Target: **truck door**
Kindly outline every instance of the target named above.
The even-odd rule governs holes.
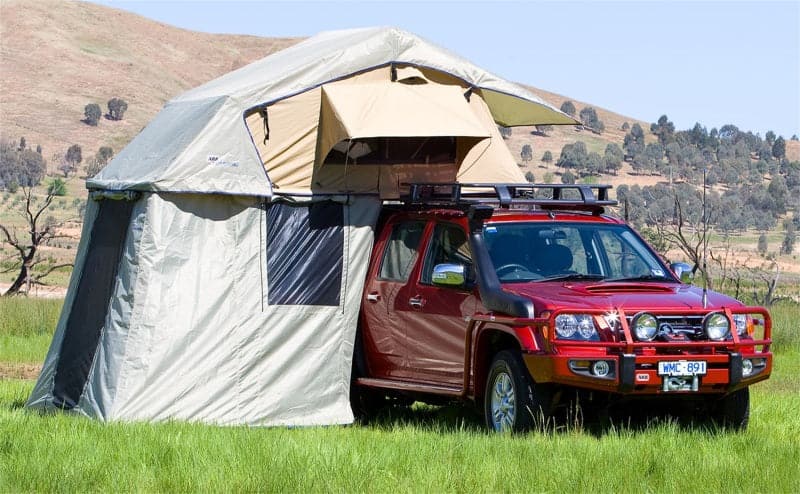
[[[375,260],[368,277],[362,307],[362,334],[366,360],[371,377],[380,378],[408,378],[410,374],[407,358],[405,318],[401,314],[408,306],[408,282],[418,257],[418,252],[425,228],[427,222],[419,220],[411,220],[394,223],[382,239],[384,249],[380,252],[381,260]]]
[[[468,326],[468,320],[474,313],[477,301],[473,288],[436,286],[432,283],[431,278],[434,266],[445,263],[465,265],[468,280],[474,279],[472,258],[464,229],[460,225],[449,223],[437,223],[426,250],[417,280],[409,284],[407,294],[407,308],[402,314],[407,318],[406,333],[408,359],[413,380],[448,385],[461,385],[463,381],[466,330]]]

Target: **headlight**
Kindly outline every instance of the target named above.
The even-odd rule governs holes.
[[[559,338],[565,339],[582,340],[594,340],[599,339],[592,316],[584,314],[561,314],[556,317],[555,322],[555,328]]]
[[[718,313],[709,314],[705,319],[704,324],[705,333],[709,339],[718,341],[723,340],[729,335],[730,325],[728,318],[724,314]]]
[[[738,335],[740,336],[744,335],[747,329],[747,316],[744,314],[734,314],[733,319],[736,329]]]
[[[658,321],[654,315],[646,313],[641,313],[634,317],[632,324],[635,336],[640,341],[652,341],[658,333]]]

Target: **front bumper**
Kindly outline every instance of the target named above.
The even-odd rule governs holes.
[[[636,354],[600,355],[596,352],[576,352],[565,355],[539,354],[524,354],[524,361],[533,379],[538,383],[555,383],[580,388],[624,394],[701,393],[728,393],[766,379],[770,376],[773,359],[772,352],[763,352],[666,355],[648,355]],[[702,375],[675,378],[659,375],[658,368],[660,362],[682,362],[706,362],[706,372]],[[608,362],[609,373],[604,376],[593,375],[589,370],[596,361]],[[748,376],[744,369],[746,359],[750,364],[748,368],[752,369]]]

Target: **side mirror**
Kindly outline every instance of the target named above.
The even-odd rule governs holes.
[[[692,270],[692,266],[686,263],[681,262],[671,263],[670,267],[677,277],[684,283],[691,284],[693,280],[694,276]]]
[[[441,286],[457,287],[464,286],[466,277],[465,274],[466,269],[464,265],[458,264],[445,263],[434,266],[431,278],[433,284]]]

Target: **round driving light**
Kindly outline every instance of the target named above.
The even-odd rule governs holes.
[[[602,361],[597,361],[593,363],[591,368],[592,372],[595,376],[601,377],[605,377],[609,374],[610,370],[610,366],[607,361],[600,360]]]
[[[707,337],[711,340],[723,340],[729,335],[730,325],[728,318],[723,314],[719,313],[715,313],[708,316],[705,320],[704,324]]]
[[[753,374],[753,362],[749,359],[744,359],[742,362],[742,373],[743,377],[747,377]]]
[[[571,314],[563,314],[558,316],[557,316],[555,321],[556,331],[559,337],[566,338],[572,338],[578,329],[578,322],[575,316]]]
[[[652,341],[656,336],[658,328],[658,322],[655,316],[647,313],[643,313],[634,317],[632,323],[636,339],[642,341]]]
[[[581,337],[588,340],[592,338],[596,333],[593,321],[591,316],[587,315],[576,316],[577,324],[577,331]]]
[[[746,332],[747,326],[747,316],[744,314],[734,314],[733,319],[736,329],[738,335],[742,336]]]

